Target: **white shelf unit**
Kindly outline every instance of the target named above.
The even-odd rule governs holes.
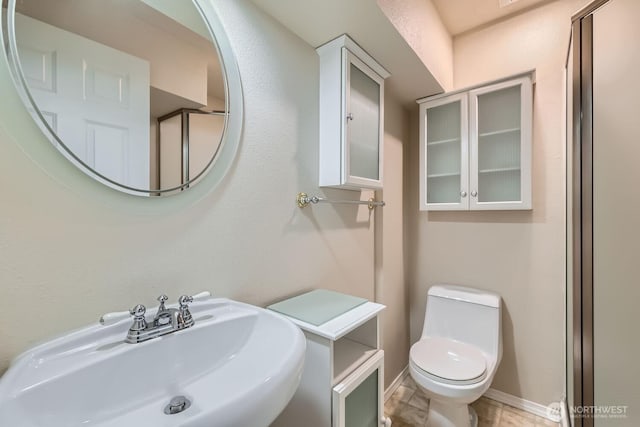
[[[356,190],[365,188],[372,189],[382,189],[383,177],[384,96],[384,81],[390,74],[355,42],[345,34],[315,49],[320,58],[319,116],[319,186],[324,187],[332,187]]]
[[[366,302],[319,326],[308,323],[293,317],[285,316],[301,328],[307,340],[307,345],[304,369],[299,387],[289,404],[272,425],[274,427],[353,427],[376,425],[384,425],[383,412],[384,351],[381,349],[379,315],[385,306],[371,302]]]
[[[532,71],[485,85],[418,100],[420,107],[420,210],[531,210],[532,87],[536,73]]]

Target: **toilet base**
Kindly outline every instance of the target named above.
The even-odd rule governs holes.
[[[468,405],[469,415],[471,427],[478,427],[478,417],[477,413],[473,407],[469,406]]]
[[[431,400],[429,406],[427,422],[426,427],[478,427],[478,419],[476,411],[470,406],[466,404],[453,404],[449,403],[443,404],[442,402]]]

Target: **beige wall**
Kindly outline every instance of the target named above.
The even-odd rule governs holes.
[[[224,116],[218,116],[202,114],[189,114],[189,175],[190,179],[194,178],[206,168],[218,149],[224,127]]]
[[[411,338],[416,341],[422,329],[427,289],[433,284],[441,282],[462,284],[498,292],[504,299],[503,327],[504,355],[492,387],[507,393],[545,405],[560,400],[564,390],[564,314],[563,297],[565,285],[565,169],[564,66],[568,45],[571,15],[584,2],[567,0],[554,2],[483,29],[454,38],[454,86],[460,88],[535,68],[537,81],[534,91],[533,158],[533,210],[529,212],[418,212],[418,146],[412,143],[408,167],[407,207],[409,268],[408,273],[411,292]],[[413,118],[412,130],[417,130],[417,114]]]
[[[385,382],[387,386],[407,367],[410,343],[409,334],[409,287],[405,276],[407,263],[404,234],[407,212],[404,208],[404,167],[408,150],[406,142],[410,136],[409,118],[406,111],[401,110],[392,97],[387,95],[385,109],[385,178],[384,189],[379,194],[387,203],[386,207],[377,214],[378,221],[376,229],[376,294],[379,301],[387,305],[384,315],[383,341],[385,352]],[[453,54],[452,39],[443,24],[431,0],[378,0],[377,4],[389,20],[436,79],[446,89],[451,89],[453,84]],[[426,95],[414,91],[414,98]]]
[[[2,208],[0,212],[0,372],[6,368],[11,358],[38,341],[97,320],[103,312],[126,310],[138,303],[155,306],[155,297],[165,291],[173,301],[182,293],[194,293],[208,288],[215,295],[263,305],[319,286],[373,299],[374,295],[374,219],[365,208],[322,204],[301,210],[295,206],[295,194],[300,191],[341,199],[354,195],[347,191],[318,189],[318,59],[314,49],[255,8],[251,2],[245,1],[215,1],[236,53],[244,91],[244,128],[238,154],[226,178],[214,189],[205,188],[207,179],[182,195],[153,200],[121,194],[86,177],[59,154],[33,124],[12,86],[5,63],[0,63],[0,195]],[[403,114],[393,103],[387,108],[389,129],[400,128]],[[397,298],[392,300],[391,317],[402,317],[406,311]],[[396,349],[388,348],[390,360],[397,360]],[[399,145],[399,136],[394,133],[390,143]],[[393,171],[387,171],[387,178],[393,183]]]
[[[440,84],[446,90],[451,90],[453,85],[453,59],[452,40],[435,7],[432,0],[377,0],[378,5],[397,30],[404,38]],[[415,97],[427,96],[419,93]]]
[[[385,383],[388,387],[408,364],[409,338],[408,285],[405,279],[403,227],[403,157],[405,142],[409,140],[408,114],[387,90],[385,97],[385,134],[384,157],[384,188],[376,195],[386,202],[386,206],[376,211],[375,243],[376,251],[376,299],[388,307],[383,314],[382,340],[385,353]]]

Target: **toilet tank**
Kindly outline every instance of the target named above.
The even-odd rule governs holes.
[[[502,353],[501,326],[501,299],[499,295],[471,288],[453,285],[434,285],[429,289],[422,337],[433,336],[444,337],[471,344],[492,355],[496,355],[499,359]]]

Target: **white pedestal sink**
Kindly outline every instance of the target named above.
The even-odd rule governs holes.
[[[304,361],[305,341],[303,334],[294,324],[274,313],[257,307],[225,299],[210,299],[192,304],[191,311],[196,322],[193,327],[137,344],[128,344],[124,342],[131,320],[124,320],[109,326],[93,325],[35,347],[16,358],[7,372],[0,380],[0,426],[41,427],[73,427],[80,426],[121,427],[135,426],[174,427],[267,427],[286,406],[299,384]],[[181,413],[166,415],[164,409],[175,396],[185,396],[192,405]]]

